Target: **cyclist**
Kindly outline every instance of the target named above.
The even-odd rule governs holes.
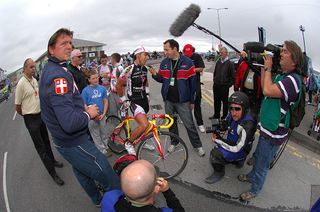
[[[146,131],[149,126],[149,122],[146,114],[149,110],[149,90],[147,76],[148,71],[146,67],[146,63],[149,58],[149,53],[147,49],[140,45],[133,53],[134,63],[126,68],[120,75],[117,82],[116,86],[117,92],[120,97],[120,103],[127,104],[127,100],[131,100],[130,109],[134,115],[135,120],[139,125],[132,133],[130,139],[129,137],[125,143],[125,148],[129,154],[136,154],[132,142],[136,139],[144,132]],[[149,145],[148,144],[147,148],[152,150],[155,148]]]

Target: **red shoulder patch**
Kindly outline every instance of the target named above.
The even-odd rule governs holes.
[[[56,78],[58,79],[54,79],[55,85],[55,90],[56,94],[64,94],[68,92],[68,88],[67,81],[65,78]]]

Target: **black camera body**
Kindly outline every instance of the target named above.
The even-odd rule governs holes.
[[[221,131],[225,131],[228,130],[228,124],[226,120],[224,118],[223,120],[219,119],[212,119],[212,125],[211,127],[207,127],[206,129],[206,133],[212,133],[217,134],[221,132]]]
[[[246,42],[248,43],[244,43],[244,50],[248,55],[247,61],[249,64],[263,67],[264,65],[263,54],[268,54],[272,56],[273,65],[272,70],[273,73],[281,73],[280,58],[281,49],[279,45],[267,44],[266,46],[261,42]]]

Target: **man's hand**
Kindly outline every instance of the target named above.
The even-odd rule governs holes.
[[[248,55],[245,51],[241,51],[240,53],[240,57],[244,58],[248,57]]]
[[[148,68],[149,72],[153,75],[157,74],[156,73],[156,72],[153,67],[149,65]]]
[[[96,104],[92,105],[91,105],[87,107],[86,111],[90,116],[91,119],[93,119],[99,115],[99,109],[96,105]]]
[[[272,61],[272,57],[269,55],[265,55],[263,56],[264,62],[264,67],[265,71],[270,71],[271,73],[273,63]]]
[[[169,185],[167,181],[163,178],[162,177],[158,177],[157,180],[157,184],[160,188],[160,190],[159,188],[160,192],[164,192],[168,190],[169,189]]]
[[[214,133],[212,133],[212,137],[211,138],[213,143],[215,143],[216,138],[217,140],[217,135]]]
[[[102,114],[98,116],[97,115],[98,121],[100,121],[104,118],[106,114]]]

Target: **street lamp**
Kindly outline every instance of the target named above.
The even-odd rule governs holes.
[[[226,10],[229,8],[206,8],[209,10],[216,10],[217,12],[218,21],[219,33],[219,37],[221,37],[221,31],[220,18],[219,11],[222,10]],[[220,41],[220,46],[221,44],[221,39]]]
[[[305,40],[304,36],[305,28],[301,25],[300,24],[299,28],[302,33],[303,40],[304,48],[304,52],[306,52]]]

